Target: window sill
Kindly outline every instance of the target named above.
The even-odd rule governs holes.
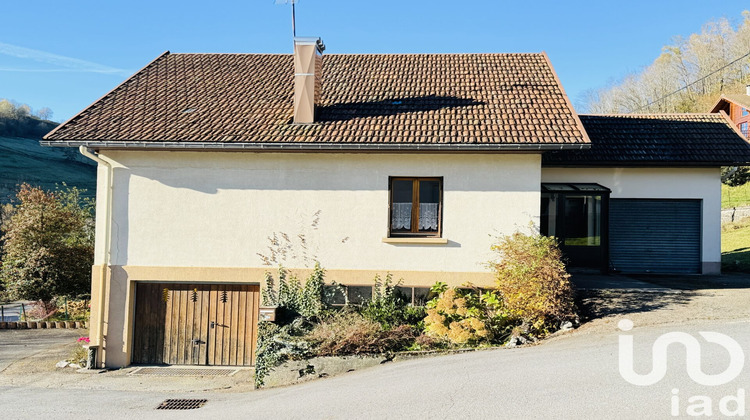
[[[447,244],[449,239],[444,238],[428,237],[387,237],[382,239],[382,243],[397,244],[436,244],[434,245]]]

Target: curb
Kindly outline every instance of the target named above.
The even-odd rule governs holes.
[[[18,321],[14,322],[0,322],[0,330],[9,329],[78,329],[87,328],[89,322],[79,321]]]

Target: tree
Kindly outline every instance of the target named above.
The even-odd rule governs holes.
[[[1,101],[0,99],[0,118],[14,118],[15,116],[15,108],[11,102],[6,99],[2,99]]]
[[[81,191],[76,188],[48,192],[24,183],[16,195],[17,203],[2,224],[3,257],[0,269],[0,278],[10,298],[19,299],[39,300],[48,303],[56,296],[77,296],[89,292],[91,266],[93,261],[94,227],[92,202],[80,198]]]
[[[53,111],[48,107],[43,107],[36,112],[36,116],[41,119],[44,120],[49,120],[51,119],[53,115]]]
[[[623,79],[602,89],[588,92],[581,98],[585,110],[597,113],[632,113],[707,112],[716,101],[721,93],[745,93],[745,84],[750,82],[750,58],[745,56],[750,50],[750,12],[745,11],[741,22],[734,26],[729,20],[723,18],[706,23],[699,32],[686,37],[676,37],[671,44],[663,47],[661,53],[652,64],[635,73],[626,75]]]

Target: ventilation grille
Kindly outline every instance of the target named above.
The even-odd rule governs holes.
[[[149,367],[140,368],[130,373],[130,375],[159,376],[231,376],[238,372],[238,369],[204,368],[161,368],[157,367],[153,368]]]
[[[197,409],[203,407],[206,403],[208,399],[168,399],[163,401],[160,405],[155,408],[158,410],[186,410]]]

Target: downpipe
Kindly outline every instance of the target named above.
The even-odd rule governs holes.
[[[84,146],[80,146],[79,149],[80,154],[98,163],[106,168],[105,182],[106,187],[104,229],[104,252],[99,279],[99,298],[97,311],[99,315],[95,326],[97,334],[96,341],[92,344],[97,347],[98,351],[96,359],[96,364],[103,368],[104,367],[102,357],[104,340],[103,335],[105,312],[105,305],[107,278],[107,270],[110,264],[112,203],[113,187],[112,162],[104,159],[92,150]],[[89,364],[88,368],[93,368],[92,364]]]

